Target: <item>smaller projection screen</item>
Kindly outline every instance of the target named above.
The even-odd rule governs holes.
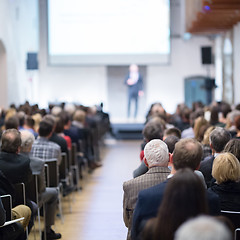
[[[170,48],[170,7],[169,0],[83,0],[48,0],[48,55],[49,63],[53,65],[125,65],[133,63],[145,65],[148,64],[165,64],[169,62]]]

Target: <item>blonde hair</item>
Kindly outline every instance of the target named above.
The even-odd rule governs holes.
[[[210,133],[217,127],[213,126],[210,126],[205,132],[203,137],[202,144],[206,145],[210,145],[210,139],[209,141]]]
[[[202,116],[198,117],[196,120],[195,118],[194,127],[194,134],[196,139],[201,142],[203,138],[202,134],[204,134],[200,131],[203,131],[203,126],[205,126],[205,130],[208,126],[208,121],[203,117]]]
[[[73,116],[73,120],[83,123],[85,122],[86,114],[83,110],[76,110],[76,111]]]
[[[32,115],[32,117],[34,121],[34,129],[37,133],[38,132],[40,121],[41,123],[42,117],[40,113],[35,113],[37,114]]]
[[[238,181],[240,178],[240,164],[238,160],[233,154],[229,153],[221,153],[214,159],[212,171],[212,175],[216,180],[218,184],[229,181]]]

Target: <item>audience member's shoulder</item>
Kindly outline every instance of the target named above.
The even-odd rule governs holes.
[[[136,179],[138,178],[134,178],[132,179],[131,179],[127,181],[126,180],[123,184],[123,189],[126,190],[132,187],[136,182]]]
[[[30,157],[24,154],[18,154],[19,159],[21,159],[21,161],[26,163],[29,164],[30,162]]]
[[[166,184],[168,180],[165,180],[165,181],[151,187],[140,191],[139,195],[143,196],[147,196],[150,197],[151,195],[155,195],[163,192],[165,188]]]
[[[214,158],[214,156],[212,155],[210,155],[206,157],[203,159],[203,162],[202,160],[200,164],[203,165],[207,164],[213,160]]]
[[[50,141],[49,140],[49,145],[50,145],[55,148],[60,149],[60,147],[57,143]]]

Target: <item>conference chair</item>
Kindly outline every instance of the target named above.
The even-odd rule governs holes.
[[[229,211],[221,210],[221,215],[222,215],[228,218],[232,223],[235,229],[235,240],[240,240],[240,212],[233,211]]]
[[[29,198],[36,203],[38,207],[37,210],[38,222],[39,236],[41,240],[42,238],[41,224],[40,215],[40,209],[42,208],[43,215],[44,231],[44,239],[46,239],[46,229],[45,218],[46,214],[45,209],[45,205],[43,201],[41,201],[40,194],[39,183],[38,179],[38,175],[37,174],[33,174],[33,178],[32,179],[27,185],[27,190]],[[34,239],[36,239],[36,234],[34,230]],[[34,224],[34,228],[35,230],[35,226]]]
[[[61,156],[62,158],[61,163],[59,167],[59,172],[60,182],[62,183],[63,189],[63,197],[68,196],[69,208],[70,212],[72,212],[71,201],[71,197],[70,193],[72,193],[74,188],[73,189],[72,180],[72,175],[69,170],[68,167],[67,159],[67,155],[66,153],[62,153]]]
[[[72,143],[71,155],[72,159],[71,160],[71,164],[70,169],[72,170],[73,176],[74,181],[75,179],[74,183],[76,190],[80,190],[82,188],[79,185],[79,177],[80,179],[79,174],[80,176],[79,171],[80,171],[78,162],[77,157],[77,147],[76,143]]]
[[[16,193],[16,202],[19,206],[21,204],[26,205],[26,191],[25,184],[23,183],[16,183],[18,184],[14,184],[14,186]],[[28,228],[26,228],[26,235],[28,239]]]
[[[60,181],[59,180],[59,168],[57,159],[50,159],[45,161],[45,163],[48,165],[49,173],[47,177],[49,180],[49,187],[55,187],[57,189],[58,193],[58,198],[59,202],[58,204],[60,217],[61,219],[62,224],[64,221],[62,208],[61,195],[62,189],[62,185]]]
[[[6,220],[5,222],[0,228],[6,228],[5,231],[5,232],[9,238],[14,239],[12,238],[16,239],[25,232],[24,231],[23,227],[18,223],[23,220],[24,220],[24,217],[19,218],[12,220],[12,199],[11,195],[7,194],[8,195],[4,195],[0,196],[1,198],[2,203],[6,213]],[[7,227],[11,225],[13,226],[10,228]],[[2,234],[4,234],[3,232]],[[20,225],[17,225],[18,224]]]

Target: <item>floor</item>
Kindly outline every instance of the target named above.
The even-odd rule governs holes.
[[[66,197],[63,201],[64,219],[63,225],[59,219],[56,220],[55,229],[57,232],[61,232],[63,240],[122,240],[126,239],[127,229],[124,224],[122,217],[122,202],[123,196],[122,183],[132,177],[132,171],[139,165],[140,141],[131,140],[127,141],[117,141],[113,139],[109,139],[105,141],[105,145],[101,147],[101,155],[103,167],[97,169],[91,174],[85,172],[84,179],[81,183],[83,187],[83,190],[72,195],[73,201],[71,214],[70,212],[69,205]],[[29,239],[34,239],[32,232]]]

